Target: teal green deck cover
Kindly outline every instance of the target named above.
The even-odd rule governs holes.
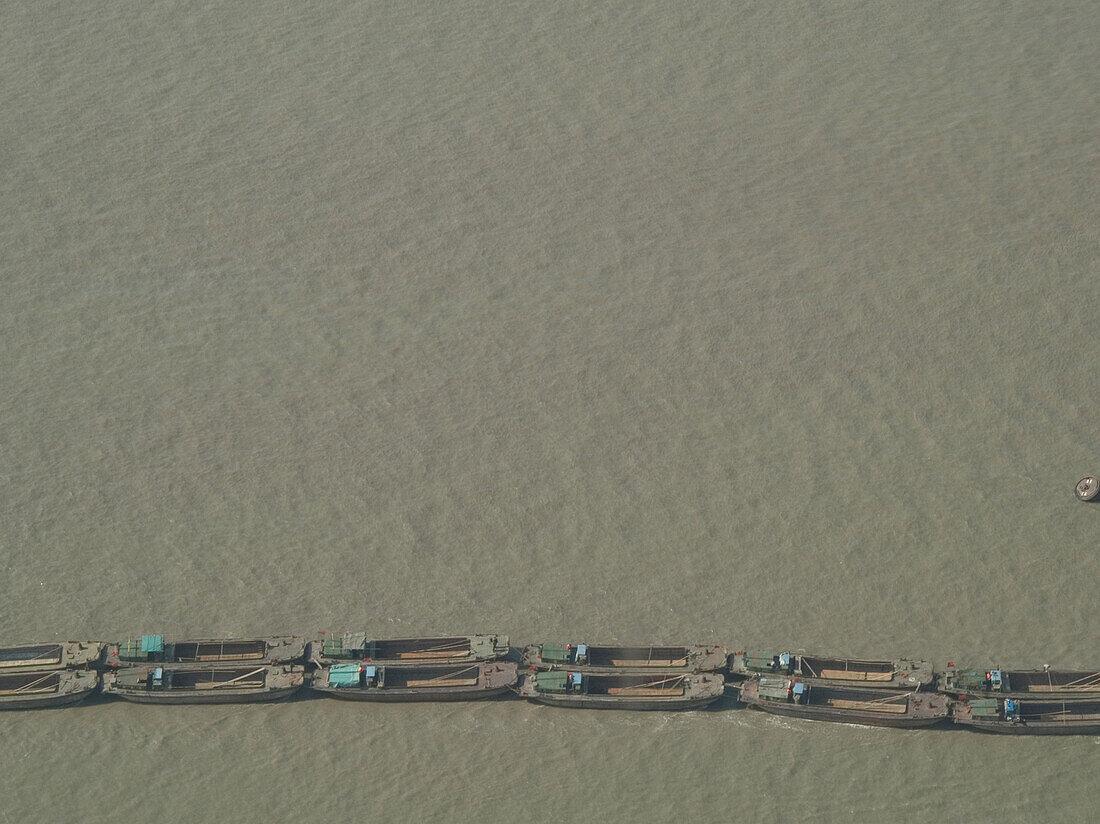
[[[968,702],[973,716],[984,717],[997,716],[999,711],[997,699],[976,699]]]
[[[536,674],[536,690],[540,692],[546,692],[565,693],[568,679],[568,673],[557,671],[541,672]]]
[[[567,644],[552,644],[548,643],[541,646],[541,658],[545,661],[568,662]]]
[[[350,633],[345,633],[340,637],[332,637],[324,639],[322,653],[324,657],[346,658],[359,657],[355,654],[361,651],[365,652],[368,644],[365,633]]]
[[[332,666],[329,670],[328,680],[329,686],[336,687],[354,687],[359,686],[361,668],[359,664],[343,664]]]
[[[785,701],[787,697],[787,679],[761,679],[758,689],[758,693],[760,697],[772,700],[781,700]]]
[[[346,654],[365,649],[367,642],[365,633],[353,633],[349,632],[343,634],[343,648]]]
[[[147,660],[150,653],[159,654],[163,652],[163,636],[142,636],[141,640],[129,639],[119,644],[119,658],[125,660]]]
[[[140,642],[132,639],[119,643],[119,657],[124,660],[139,659],[146,657],[142,654]]]
[[[743,665],[749,670],[760,671],[770,670],[775,653],[768,651],[752,651],[750,652],[745,652],[742,656]]]
[[[961,688],[970,688],[977,689],[981,687],[986,675],[987,670],[969,670],[958,672],[955,677],[955,683]]]

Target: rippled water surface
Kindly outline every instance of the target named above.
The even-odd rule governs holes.
[[[1097,665],[1098,507],[1075,502],[1072,484],[1100,468],[1096,358],[1100,325],[1100,17],[1092,3],[814,3],[138,3],[11,3],[0,31],[0,636],[7,640],[365,630],[379,636],[504,631],[514,639],[720,642],[962,662]],[[1009,740],[958,731],[903,732],[779,719],[733,707],[684,715],[570,712],[514,703],[401,707],[300,700],[255,708],[153,708],[101,701],[72,709],[0,716],[3,821],[506,820],[1086,820],[1095,816],[1098,739]]]

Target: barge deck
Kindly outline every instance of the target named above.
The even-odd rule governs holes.
[[[99,685],[99,677],[96,672],[88,670],[61,670],[56,669],[42,671],[0,672],[0,709],[7,710],[58,707],[74,704],[87,698]]]
[[[725,666],[728,653],[726,648],[712,645],[652,646],[612,646],[577,643],[543,643],[529,645],[523,649],[522,658],[524,666],[547,670],[563,669],[594,674],[601,673],[609,674],[631,670],[641,670],[657,672],[709,672],[719,670]]]
[[[774,714],[813,720],[902,728],[928,727],[941,723],[948,717],[950,701],[944,696],[928,692],[841,687],[779,676],[754,676],[740,685],[740,700],[748,706]]]
[[[347,700],[397,702],[478,700],[499,696],[514,687],[519,676],[515,662],[492,661],[467,664],[426,664],[410,666],[379,665],[362,663],[340,664],[325,667],[312,674],[310,688],[320,694]]]
[[[590,709],[657,710],[688,710],[700,708],[722,697],[724,693],[724,680],[721,675],[713,673],[656,673],[640,672],[604,674],[554,670],[526,673],[521,680],[517,693],[526,699],[553,706]]]
[[[296,666],[243,666],[219,665],[200,667],[172,667],[151,665],[125,668],[103,674],[103,692],[133,702],[159,704],[217,704],[267,702],[287,698],[303,686],[305,677],[304,669]]]

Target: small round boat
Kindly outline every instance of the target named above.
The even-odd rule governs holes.
[[[1079,481],[1076,486],[1076,494],[1079,500],[1084,501],[1091,501],[1096,499],[1100,493],[1100,479],[1095,476],[1087,476]]]

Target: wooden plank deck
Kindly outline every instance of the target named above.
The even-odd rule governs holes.
[[[823,702],[825,705],[845,709],[850,709],[863,711],[878,712],[897,714],[905,714],[907,711],[907,705],[903,703],[883,703],[871,701],[863,701],[844,699],[830,699]]]
[[[893,678],[893,672],[875,672],[859,670],[851,670],[821,669],[819,677],[824,679],[841,680],[876,681],[891,681]]]
[[[463,679],[462,678],[444,679],[421,679],[406,681],[405,686],[411,688],[450,687],[456,687],[477,686],[479,678],[475,677]]]

